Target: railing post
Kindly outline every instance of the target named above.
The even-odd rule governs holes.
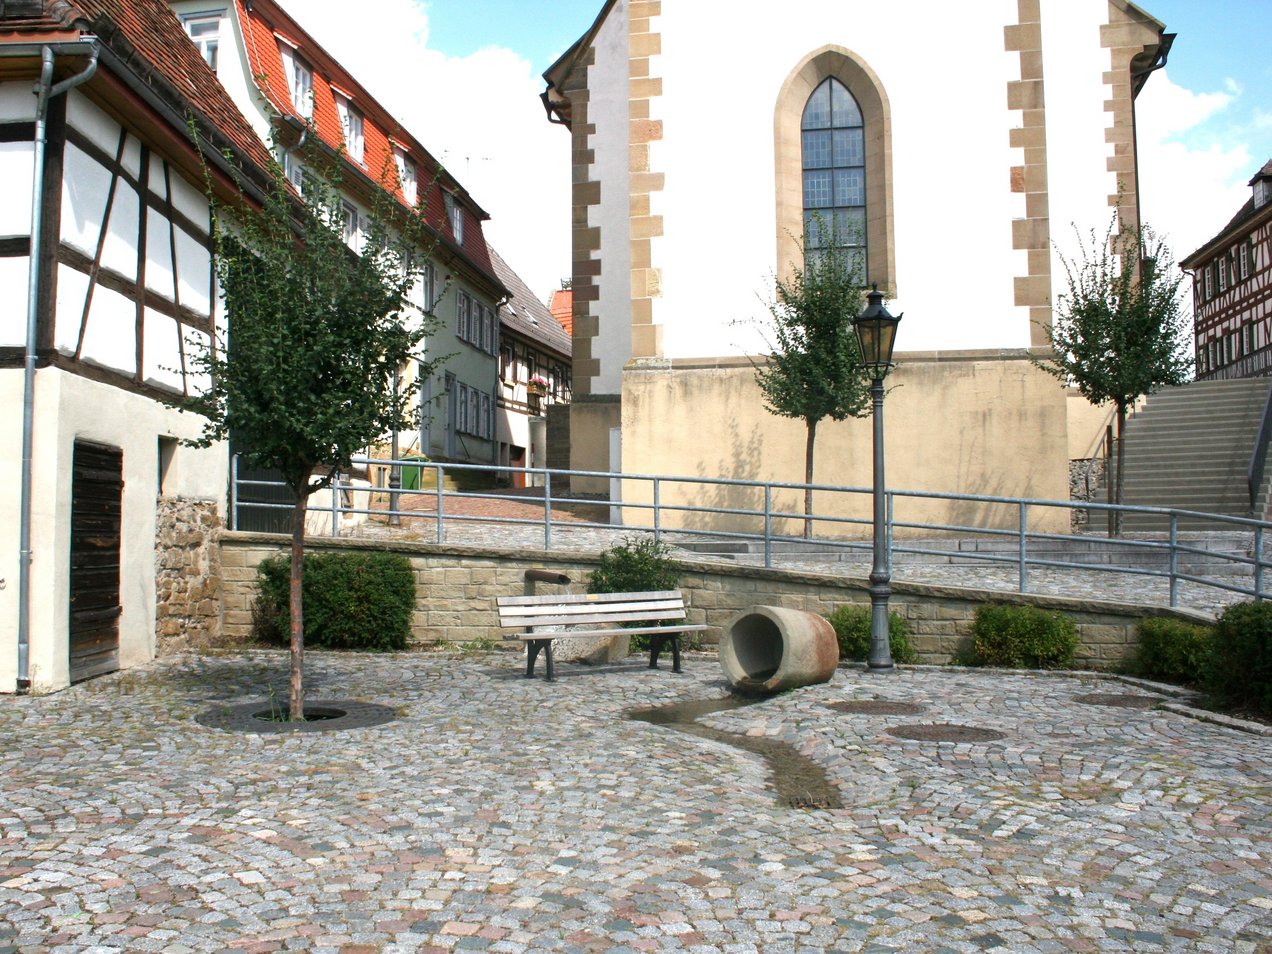
[[[1169,558],[1169,590],[1170,594],[1169,601],[1170,606],[1174,608],[1178,606],[1178,551],[1177,547],[1178,521],[1178,515],[1172,512],[1170,516],[1170,522],[1169,539],[1170,543]]]
[[[659,543],[661,539],[660,485],[660,478],[654,476],[653,483],[653,502],[654,510],[653,514],[654,528],[654,537],[655,543]]]
[[[1018,575],[1019,593],[1028,593],[1027,545],[1028,505],[1021,501],[1018,506]]]
[[[1255,562],[1255,599],[1262,601],[1263,585],[1263,571],[1264,567],[1263,556],[1263,527],[1259,526],[1255,530],[1254,550]]]
[[[238,477],[239,455],[234,453],[231,457],[230,494],[230,530],[238,530]]]
[[[444,466],[439,463],[434,465],[436,474],[436,487],[437,497],[436,510],[437,516],[436,541],[439,545],[445,543],[444,520]]]
[[[545,505],[544,536],[544,547],[545,551],[550,551],[552,542],[552,502],[551,479],[551,472],[549,471],[544,474],[544,497]]]
[[[340,517],[339,496],[339,491],[340,475],[338,471],[333,474],[330,487],[331,495],[331,535],[334,539],[339,537],[339,521]]]
[[[764,564],[766,568],[772,568],[772,489],[771,484],[765,484],[764,489]]]

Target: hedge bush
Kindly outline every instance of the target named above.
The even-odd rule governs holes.
[[[1137,627],[1138,651],[1131,667],[1136,674],[1149,678],[1186,685],[1203,682],[1207,676],[1213,639],[1212,627],[1163,618],[1149,618],[1141,621]]]
[[[1078,643],[1076,625],[1071,618],[1062,613],[1045,611],[1032,606],[990,605],[977,610],[972,629],[971,664],[1012,668],[1053,669],[1070,668]]]
[[[415,601],[415,580],[409,561],[404,555],[381,553],[317,553],[304,556],[303,573],[304,629],[305,645],[310,648],[379,651],[403,650],[407,645]],[[262,561],[258,566],[257,593],[253,614],[253,628],[256,639],[268,644],[287,645],[290,639],[290,613],[289,598],[290,556],[280,556]]]
[[[835,630],[839,648],[839,659],[855,661],[865,661],[869,658],[871,622],[871,607],[850,604],[838,607],[826,617]],[[916,661],[917,656],[909,642],[909,629],[906,620],[895,612],[889,612],[889,640],[893,662],[910,663]]]
[[[1205,687],[1214,701],[1228,708],[1249,710],[1265,716],[1272,716],[1272,602],[1245,602],[1229,606],[1219,618],[1214,629],[1212,647]]]
[[[679,572],[670,557],[669,547],[649,536],[633,536],[602,552],[597,569],[591,572],[588,579],[588,593],[601,593],[643,592],[676,589],[679,584]]]

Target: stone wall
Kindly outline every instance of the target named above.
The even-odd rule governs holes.
[[[412,636],[418,642],[500,639],[494,597],[523,593],[522,571],[539,566],[569,574],[580,591],[586,575],[595,565],[595,554],[501,551],[404,542],[393,548],[411,559],[417,579],[417,601]],[[1024,603],[1064,611],[1076,619],[1080,637],[1077,666],[1096,669],[1109,668],[1132,652],[1137,622],[1147,616],[1170,616],[1196,622],[1202,618],[1185,612],[1068,598],[1022,595],[900,582],[895,582],[891,608],[908,619],[914,645],[924,663],[946,663],[969,632],[977,607],[990,602]],[[823,614],[845,603],[869,604],[868,581],[862,579],[683,560],[681,586],[690,605],[689,621],[711,625],[706,641],[718,642],[720,628],[751,605],[778,605]],[[260,559],[286,551],[287,539],[278,535],[226,533],[221,538],[223,573],[223,632],[226,643],[249,639],[255,568]],[[383,548],[383,543],[346,540],[311,542],[311,550]],[[540,584],[538,593],[553,593],[553,588]]]
[[[221,550],[215,537],[222,524],[216,502],[212,500],[159,496],[156,506],[156,655],[213,645],[221,636]]]

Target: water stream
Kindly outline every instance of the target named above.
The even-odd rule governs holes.
[[[767,762],[779,805],[796,808],[829,809],[842,807],[839,791],[817,764],[800,753],[788,742],[724,731],[696,722],[700,716],[739,708],[765,701],[766,697],[730,695],[722,698],[689,701],[630,711],[627,718],[646,722],[731,745],[762,756]]]

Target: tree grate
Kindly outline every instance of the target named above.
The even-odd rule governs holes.
[[[1005,733],[995,730],[957,724],[935,723],[896,726],[885,730],[889,735],[908,740],[930,742],[967,743],[990,742],[1005,738]]]

